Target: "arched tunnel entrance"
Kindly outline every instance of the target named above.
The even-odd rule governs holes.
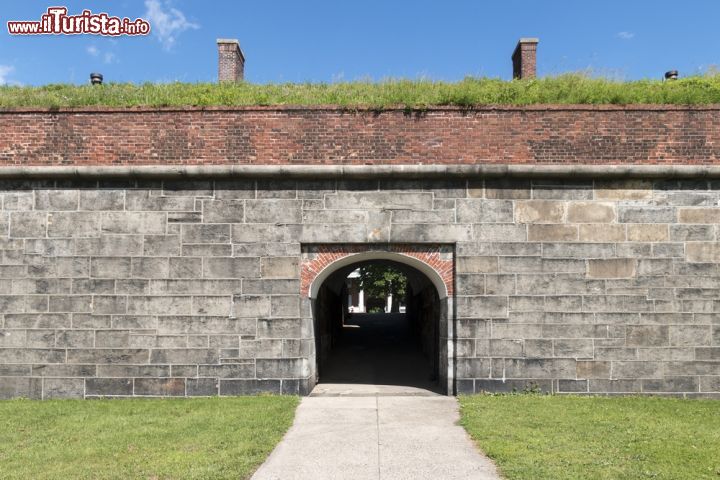
[[[341,262],[314,282],[311,295],[316,357],[315,373],[316,393],[351,393],[370,387],[379,392],[403,392],[417,394],[429,392],[448,393],[447,372],[447,347],[443,348],[443,342],[447,340],[447,296],[445,291],[439,292],[437,279],[425,267],[425,272],[391,256],[384,258],[365,258],[358,256],[357,260]],[[383,294],[378,294],[378,288],[370,288],[369,282],[384,275],[396,283]],[[376,275],[368,280],[368,271]]]

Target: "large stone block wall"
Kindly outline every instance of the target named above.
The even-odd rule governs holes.
[[[299,264],[303,244],[452,244],[455,250],[454,313],[457,392],[504,391],[536,387],[553,392],[682,394],[689,396],[720,396],[720,183],[716,180],[464,179],[446,180],[272,180],[252,179],[176,181],[3,181],[0,186],[0,397],[26,396],[35,398],[149,395],[230,395],[259,392],[306,393],[314,370],[314,346],[309,301],[302,295]]]

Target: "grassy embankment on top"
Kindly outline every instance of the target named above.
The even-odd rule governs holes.
[[[122,84],[109,83],[101,86],[51,85],[36,87],[0,86],[0,108],[17,107],[156,106],[327,105],[331,104],[349,108],[364,107],[379,109],[394,107],[421,109],[430,106],[452,106],[471,107],[477,105],[581,104],[720,104],[720,74],[682,78],[675,81],[645,80],[624,82],[590,77],[578,73],[558,76],[529,80],[502,81],[498,79],[470,78],[454,83],[425,80],[392,80],[380,82],[314,83],[296,84],[218,84],[214,83]]]

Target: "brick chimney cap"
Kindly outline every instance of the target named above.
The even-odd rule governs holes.
[[[240,46],[239,40],[237,39],[231,39],[219,38],[215,41],[218,45],[225,44],[235,44],[237,47],[239,51],[243,61],[245,60],[245,56]]]
[[[535,37],[523,37],[521,38],[520,38],[513,52],[512,57],[515,57],[518,53],[518,52],[521,48],[522,45],[527,44],[533,44],[535,45],[539,43],[539,39]]]

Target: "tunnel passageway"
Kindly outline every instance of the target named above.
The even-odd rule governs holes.
[[[396,310],[386,314],[376,306],[375,313],[352,312],[353,293],[348,294],[348,275],[358,269],[361,264],[354,264],[344,268],[329,277],[320,288],[313,307],[314,311],[318,379],[313,395],[409,394],[416,395],[443,393],[438,381],[439,329],[440,303],[437,292],[427,277],[413,267],[383,260],[380,264],[401,271],[407,276],[407,285],[402,298],[395,298],[396,305],[385,311]]]

